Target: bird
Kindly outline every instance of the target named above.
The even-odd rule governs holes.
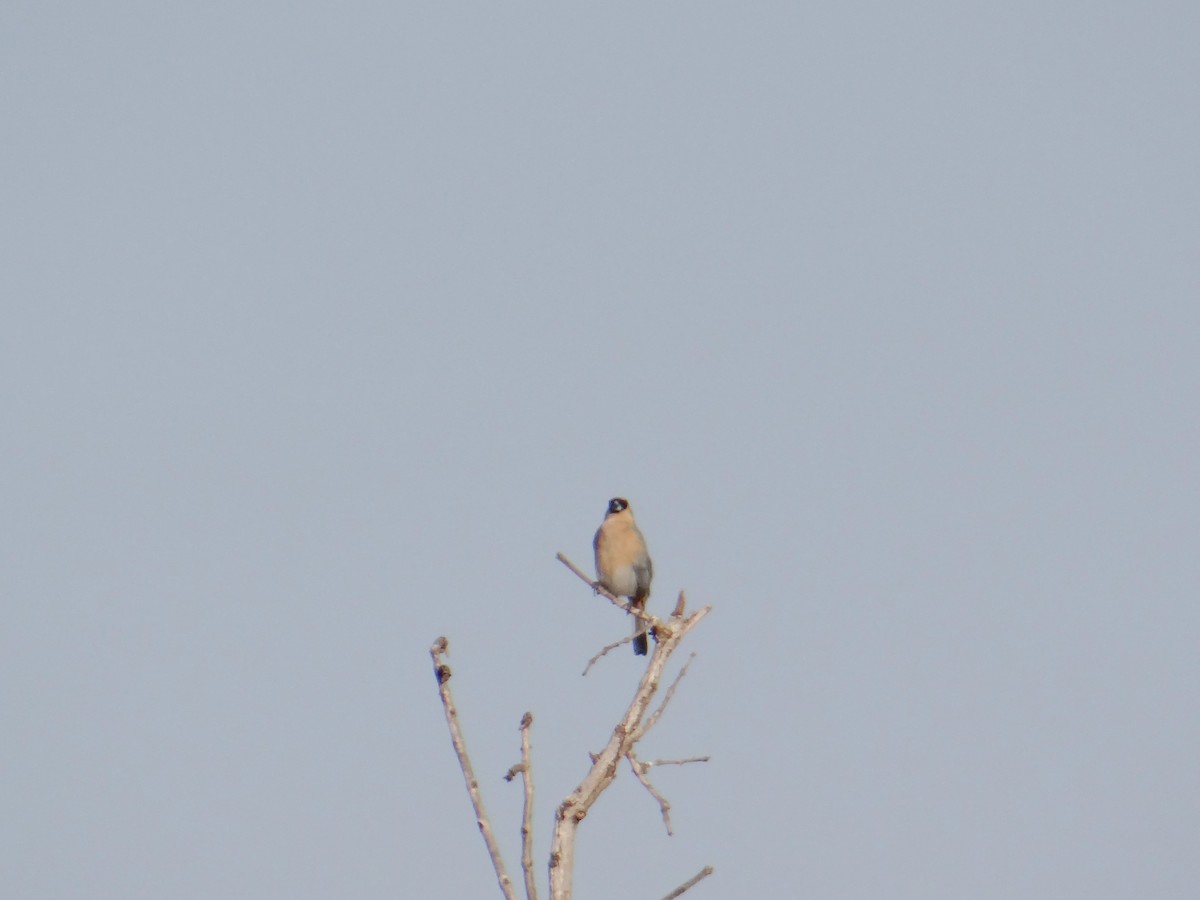
[[[605,517],[594,537],[595,562],[599,584],[614,595],[627,597],[635,609],[644,610],[650,591],[653,567],[644,538],[636,523],[626,498],[617,497],[610,500]],[[645,621],[635,616],[633,647],[635,655],[645,655],[648,649],[647,628]]]

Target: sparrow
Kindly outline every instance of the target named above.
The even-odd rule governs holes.
[[[644,538],[635,521],[627,500],[619,497],[610,500],[605,517],[594,537],[595,564],[599,583],[613,595],[627,597],[635,609],[644,610],[650,590],[653,568]],[[647,626],[643,620],[635,617],[633,647],[635,655],[645,655],[648,649]]]

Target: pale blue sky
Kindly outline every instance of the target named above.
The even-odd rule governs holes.
[[[633,688],[639,662],[622,652],[582,680],[586,658],[629,626],[553,559],[559,549],[590,567],[590,540],[611,495],[630,497],[655,559],[657,612],[681,589],[715,610],[691,640],[699,657],[645,756],[713,755],[709,765],[659,772],[677,834],[665,836],[655,804],[624,772],[581,829],[577,898],[658,897],[709,862],[718,872],[690,897],[949,898],[1189,898],[1200,881],[1200,553],[1200,262],[1200,8],[1193,3],[507,4],[9,3],[0,8],[0,298],[0,523],[0,872],[14,898],[466,898],[498,895],[445,732],[426,649],[446,633],[468,740],[514,874],[521,791],[500,778],[517,757],[520,714],[533,710],[539,875],[544,875],[552,808],[583,774]]]

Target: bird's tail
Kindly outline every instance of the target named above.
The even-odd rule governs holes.
[[[646,655],[648,651],[648,645],[647,624],[642,618],[634,617],[633,629],[634,633],[633,648],[635,655]],[[645,607],[646,597],[632,599],[632,605],[639,610],[644,610]]]

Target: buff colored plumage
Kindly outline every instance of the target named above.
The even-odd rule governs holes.
[[[623,498],[615,498],[610,501],[605,518],[594,538],[595,561],[598,579],[605,588],[615,595],[627,597],[635,608],[644,609],[650,593],[653,567],[644,538],[635,521],[627,500]],[[636,655],[647,654],[648,644],[645,622],[635,617],[633,647]]]

